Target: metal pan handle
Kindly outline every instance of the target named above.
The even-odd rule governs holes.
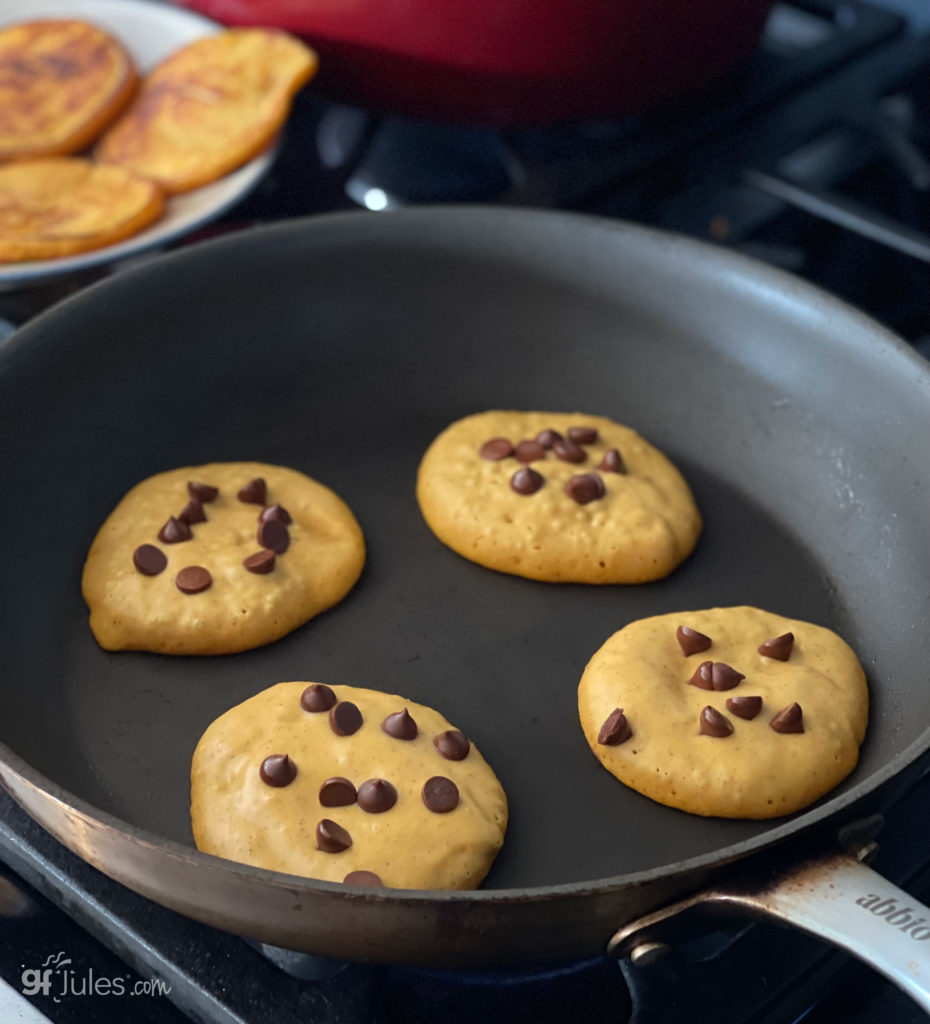
[[[930,1014],[930,910],[863,863],[874,847],[872,843],[851,854],[838,854],[811,861],[758,885],[737,882],[709,889],[628,925],[616,933],[608,946],[612,955],[629,955],[635,960],[646,957],[676,938],[695,934],[696,919],[703,919],[705,929],[708,916],[728,916],[739,911],[776,919],[824,939],[848,951],[881,972]]]

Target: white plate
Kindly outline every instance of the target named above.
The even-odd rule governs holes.
[[[223,26],[196,14],[149,0],[0,0],[0,26],[47,17],[73,17],[95,23],[117,37],[129,51],[143,73],[174,51],[196,39],[219,32]],[[155,224],[124,241],[70,257],[0,265],[0,290],[24,286],[75,271],[124,258],[181,236],[223,213],[253,189],[270,167],[275,155],[273,146],[242,167],[221,179],[191,192],[168,198],[162,217]]]

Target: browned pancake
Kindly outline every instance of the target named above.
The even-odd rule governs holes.
[[[164,203],[163,194],[155,183],[138,177],[123,168],[96,165],[87,160],[73,157],[53,157],[33,160],[16,161],[0,167],[0,262],[14,262],[62,257],[112,244],[137,233],[160,216]]]
[[[18,24],[0,30],[0,160],[74,153],[88,146],[122,110],[133,94],[138,79],[131,57],[116,39],[92,24],[76,20],[42,20]]]
[[[247,162],[268,145],[286,119],[293,96],[317,69],[316,55],[296,39],[282,32],[263,29],[233,29],[196,41],[167,58],[146,77],[138,95],[125,114],[102,138],[95,153],[101,162],[124,166],[159,183],[169,193],[186,192],[216,179]]]

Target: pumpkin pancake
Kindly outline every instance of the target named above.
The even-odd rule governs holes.
[[[17,161],[0,167],[0,262],[13,262],[61,257],[109,245],[137,233],[160,216],[164,200],[160,188],[153,182],[140,178],[123,168],[96,165],[85,159],[73,157],[52,157],[44,159]]]
[[[97,26],[79,20],[36,20],[0,29],[0,160],[68,154],[83,150],[120,114],[134,92],[138,79],[131,57],[118,41]]]
[[[293,96],[317,69],[316,55],[310,49],[284,32],[262,29],[233,29],[196,41],[167,58],[145,78],[141,90],[125,115],[99,140],[96,157],[103,163],[117,164],[158,182],[169,193],[186,192],[219,178],[253,158],[269,144],[286,119]]]

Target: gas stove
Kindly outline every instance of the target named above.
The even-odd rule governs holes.
[[[483,203],[556,208],[629,219],[702,238],[786,268],[861,307],[930,357],[930,305],[926,300],[930,232],[930,33],[885,8],[837,0],[801,0],[777,5],[751,64],[702,93],[641,115],[577,125],[492,131],[422,122],[340,106],[308,91],[300,96],[269,178],[224,218],[177,244],[285,218],[356,208],[378,211],[425,202]],[[136,896],[71,855],[0,792],[0,985],[0,1020],[106,1021],[179,1022],[339,1022],[628,1020],[641,1024],[676,1021],[755,1022],[924,1020],[922,1012],[870,969],[806,936],[760,922],[702,937],[651,959],[617,962],[607,957],[531,970],[467,973],[338,963],[254,945],[179,916]],[[875,867],[918,898],[930,899],[930,774],[925,774],[888,813]],[[0,295],[0,318],[8,333],[59,299],[122,267],[116,265]]]

